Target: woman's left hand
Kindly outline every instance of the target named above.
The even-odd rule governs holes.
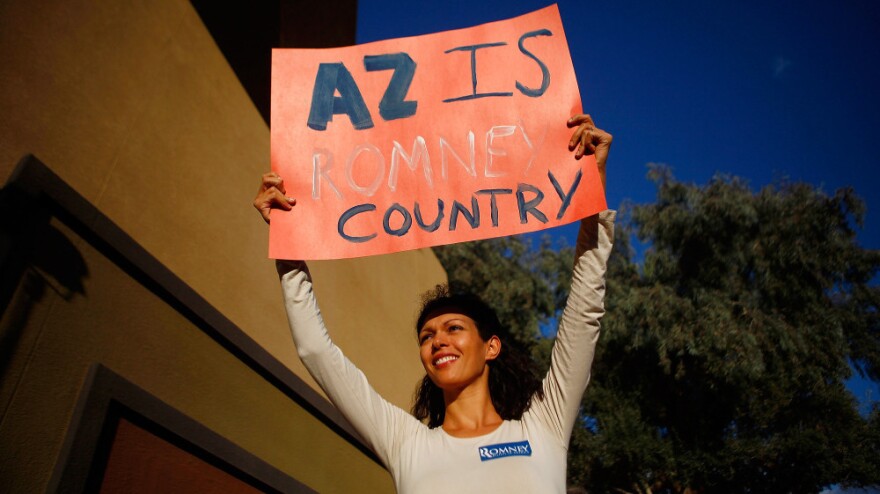
[[[611,145],[613,138],[611,134],[597,127],[594,122],[591,116],[587,114],[580,114],[570,118],[567,122],[569,128],[576,127],[569,143],[569,150],[575,151],[575,158],[579,159],[584,156],[592,154],[595,155],[596,160],[603,187],[605,186],[606,164]]]

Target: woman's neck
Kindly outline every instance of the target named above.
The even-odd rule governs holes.
[[[476,382],[462,390],[444,391],[444,396],[446,407],[444,421],[442,425],[444,431],[453,437],[475,437],[490,433],[499,427],[503,421],[492,403],[488,387],[488,382]]]

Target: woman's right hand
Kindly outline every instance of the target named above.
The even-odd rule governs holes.
[[[270,223],[270,214],[272,209],[279,209],[287,211],[291,210],[296,203],[295,198],[287,197],[282,178],[274,172],[270,172],[262,175],[262,182],[255,199],[253,203],[254,207],[259,211],[266,223]]]

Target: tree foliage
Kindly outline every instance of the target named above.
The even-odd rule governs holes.
[[[576,427],[569,457],[569,480],[594,492],[818,492],[829,484],[868,485],[880,483],[880,407],[863,418],[843,382],[855,371],[875,381],[880,380],[880,289],[873,281],[880,266],[880,253],[860,247],[855,237],[866,210],[863,201],[849,188],[830,194],[803,183],[780,183],[755,192],[738,178],[716,177],[703,187],[676,181],[666,168],[654,167],[649,174],[658,187],[656,203],[632,207],[621,221],[607,279],[606,314],[590,387],[584,400],[582,427]],[[457,254],[438,253],[453,283],[484,295],[527,340],[537,336],[537,325],[557,315],[564,298],[571,253],[531,248],[514,238],[453,246]],[[631,234],[648,247],[643,259],[637,261],[629,244]],[[535,355],[546,357],[547,343],[541,343]]]

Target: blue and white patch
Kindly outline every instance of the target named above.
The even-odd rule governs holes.
[[[478,450],[481,461],[486,461],[513,456],[531,456],[532,452],[531,446],[528,440],[519,442],[503,443],[478,447]]]

